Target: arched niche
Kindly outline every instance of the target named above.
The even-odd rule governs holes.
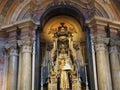
[[[53,38],[53,34],[50,32],[52,32],[58,28],[61,24],[59,23],[64,23],[65,27],[67,26],[69,29],[70,27],[75,28],[72,30],[75,30],[73,34],[73,37],[74,41],[78,41],[79,42],[83,40],[84,41],[86,41],[86,38],[88,38],[87,41],[88,39],[87,43],[90,44],[89,41],[90,43],[89,36],[89,31],[88,34],[86,34],[84,26],[85,26],[85,19],[82,13],[76,8],[70,5],[54,5],[56,6],[52,6],[46,10],[43,14],[40,19],[40,25],[36,31],[36,58],[35,67],[36,65],[35,73],[36,77],[35,78],[36,82],[35,83],[35,90],[39,90],[40,89],[40,85],[38,84],[40,84],[43,71],[41,71],[43,67],[42,68],[43,62],[41,56],[43,53],[41,55],[41,53],[43,49],[42,48],[42,44],[44,48],[45,46],[46,45],[41,43],[44,42],[48,42],[48,43],[53,41],[52,36]],[[68,31],[72,31],[71,29]],[[45,59],[45,54],[44,57]],[[40,65],[40,69],[39,67]],[[91,81],[93,81],[92,79]]]
[[[85,32],[83,32],[82,28],[78,21],[72,17],[63,15],[59,15],[61,16],[56,16],[52,18],[47,22],[46,23],[43,28],[42,32],[40,33],[40,37],[42,41],[48,42],[52,42],[53,41],[53,37],[54,33],[58,31],[58,27],[59,27],[61,23],[64,23],[64,27],[65,25],[70,33],[71,32],[73,36],[73,41],[79,42],[80,41],[85,41]]]
[[[85,54],[87,54],[86,50],[81,46],[81,43],[84,43],[84,48],[86,45],[86,35],[84,31],[83,33],[83,28],[82,28],[80,23],[74,18],[70,16],[62,15],[58,15],[60,16],[55,16],[49,19],[45,24],[40,34],[41,46],[41,82],[43,87],[40,87],[47,90],[51,89],[50,88],[50,87],[54,90],[67,87],[68,86],[62,86],[61,84],[63,83],[61,78],[63,77],[59,77],[55,80],[57,80],[57,84],[53,83],[55,84],[55,87],[52,86],[53,82],[52,84],[50,81],[54,82],[54,73],[55,75],[59,74],[61,76],[64,74],[65,74],[67,79],[71,77],[67,77],[68,74],[62,73],[56,72],[63,69],[68,70],[68,65],[69,67],[70,65],[69,70],[71,73],[75,72],[77,75],[72,75],[72,76],[77,78],[76,79],[78,82],[80,78],[79,77],[81,73],[78,74],[78,71],[75,71],[79,69],[79,70],[80,72],[80,68],[83,64],[84,66],[85,61],[84,56],[88,56]],[[76,83],[71,84],[72,79],[68,79],[66,82],[68,85],[69,89],[73,88],[74,90],[74,87],[73,87]],[[62,61],[67,64],[63,68],[61,65]],[[46,89],[46,84],[48,88],[49,89]],[[82,50],[85,52],[84,54],[82,51]],[[73,65],[76,63],[77,63],[75,66]],[[60,78],[61,80],[61,82],[60,83]],[[81,85],[80,81],[79,84]],[[58,70],[55,69],[58,68]],[[58,66],[57,64],[58,61]],[[71,70],[74,69],[73,71]],[[84,74],[84,76],[83,79],[85,76]],[[79,89],[81,89],[80,87]],[[62,55],[64,56],[61,56]],[[62,59],[63,58],[65,59]],[[48,79],[49,78],[51,79]]]
[[[40,23],[41,31],[42,31],[44,26],[47,22],[48,20],[56,16],[60,16],[63,15],[72,17],[78,21],[78,23],[80,23],[82,27],[83,27],[83,26],[85,23],[85,19],[82,13],[76,8],[70,5],[61,5],[63,4],[59,5],[52,6],[46,10],[40,18]]]

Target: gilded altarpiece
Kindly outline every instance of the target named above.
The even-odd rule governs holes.
[[[85,31],[84,33],[79,23],[74,19],[70,17],[66,16],[59,16],[49,20],[46,24],[42,32],[40,33],[42,46],[42,59],[41,78],[41,90],[80,90],[84,90],[86,87],[87,89],[87,77],[86,64],[87,66],[86,57],[86,44]]]

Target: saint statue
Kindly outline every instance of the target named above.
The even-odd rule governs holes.
[[[67,89],[69,89],[69,83],[68,70],[67,72],[64,68],[66,64],[65,61],[65,59],[61,59],[60,70],[60,89],[64,89],[62,90]]]
[[[59,68],[60,74],[59,72],[60,76],[60,89],[65,90],[69,89],[70,87],[69,75],[68,74],[70,70],[71,72],[70,58],[66,53],[66,49],[63,43],[61,46],[59,58]]]
[[[72,34],[73,32],[69,30],[67,29],[69,29],[64,23],[60,23],[60,25],[57,29],[57,30],[58,31],[53,33],[54,37],[53,35],[54,40],[53,45],[53,49],[52,49],[50,54],[51,54],[52,59],[53,63],[52,61],[51,79],[51,87],[55,89],[53,90],[57,90],[59,87],[59,90],[68,90],[72,89],[76,90],[76,87],[73,87],[77,85],[78,87],[76,80],[80,81],[79,80],[79,76],[78,78],[76,73],[77,67],[74,66],[74,60],[78,60],[77,59],[76,51],[79,49],[74,49],[73,45]],[[51,88],[48,90],[52,90]],[[81,56],[78,57],[81,58]],[[72,58],[71,56],[72,54]],[[71,82],[72,80],[72,84]]]

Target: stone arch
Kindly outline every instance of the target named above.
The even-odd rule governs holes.
[[[12,15],[9,19],[8,21],[10,22],[8,22],[9,24],[19,20],[20,21],[21,20],[28,14],[30,6],[29,3],[30,5],[30,1],[29,0],[24,3],[25,4],[22,3],[18,6]]]
[[[115,18],[115,16],[110,9],[109,5],[105,4],[106,3],[102,4],[101,2],[97,1],[95,2],[96,4],[96,6],[95,6],[97,10],[97,14],[100,15],[101,15],[106,18],[116,19]]]
[[[98,3],[94,4],[96,5],[95,14],[95,15],[107,18],[109,18],[109,16],[106,11],[105,11],[103,7],[101,7]]]
[[[0,14],[2,15],[1,19],[2,17],[2,23],[4,24],[8,24],[9,20],[14,12],[19,3],[17,2],[19,1],[13,1],[15,2],[11,1],[10,4],[10,6],[8,2],[9,1],[5,1],[4,5],[3,3],[4,7],[3,5],[1,12],[2,13],[4,14]],[[4,13],[4,12],[5,12],[6,13]]]
[[[54,5],[56,6],[52,6],[45,11],[40,18],[40,23],[41,29],[42,29],[47,21],[51,18],[55,16],[66,15],[66,16],[70,16],[76,19],[80,24],[81,24],[82,28],[85,23],[85,18],[83,14],[81,14],[83,13],[79,11],[81,10],[79,10],[73,6],[69,5]],[[70,13],[71,12],[73,13]]]
[[[29,8],[30,8],[28,4],[19,15],[16,20],[16,21],[20,21],[27,18],[30,18],[30,13]]]
[[[44,2],[41,2],[38,6],[41,6],[41,7],[37,7],[37,10],[36,10],[38,12],[34,13],[34,15],[33,18],[35,18],[35,21],[37,19],[37,20],[40,19],[40,17],[42,17],[43,14],[44,14],[44,12],[46,12],[50,8],[58,5],[59,6],[60,5],[60,2],[58,1],[55,2],[55,1],[52,1],[52,0],[48,1],[45,5]],[[79,10],[78,11],[80,11],[83,15],[85,19],[88,17],[88,14],[87,14],[87,7],[86,7],[87,2],[84,1],[75,1],[73,0],[72,2],[71,0],[70,1],[69,0],[64,3],[62,5],[65,5],[65,6],[71,6]],[[56,3],[56,2],[58,2]],[[43,4],[42,3],[43,3]]]

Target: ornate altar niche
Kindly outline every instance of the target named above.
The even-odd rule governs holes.
[[[87,87],[87,74],[84,66],[85,60],[85,44],[83,45],[84,42],[80,41],[78,41],[79,37],[78,38],[74,37],[77,36],[74,34],[79,34],[77,30],[75,28],[73,24],[69,23],[64,20],[61,19],[61,21],[56,22],[50,26],[50,28],[45,32],[49,35],[48,39],[52,38],[51,39],[52,41],[50,42],[44,39],[42,40],[47,41],[45,46],[44,44],[44,49],[43,51],[44,53],[42,57],[43,60],[44,58],[42,66],[43,65],[41,72],[41,90],[84,90],[85,87]],[[45,50],[46,48],[46,52]],[[63,21],[65,22],[62,22]]]

